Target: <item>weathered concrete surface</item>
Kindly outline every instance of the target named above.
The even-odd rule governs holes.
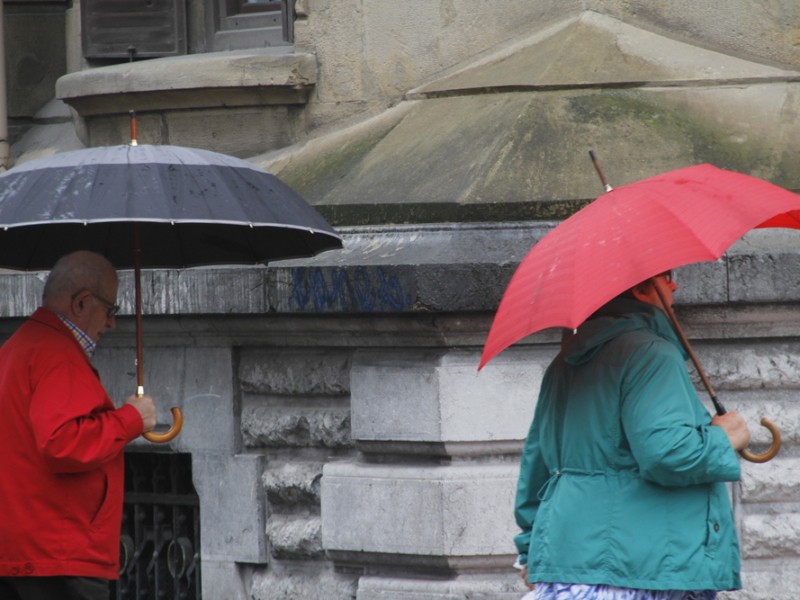
[[[437,92],[446,94],[461,90],[495,89],[504,87],[557,88],[594,85],[609,87],[624,83],[640,86],[644,82],[651,86],[714,82],[718,85],[735,81],[742,82],[761,79],[795,79],[798,72],[756,63],[715,51],[693,47],[689,44],[596,12],[586,11],[577,17],[564,20],[504,47],[497,54],[487,56],[460,70],[410,91],[406,96],[423,98]]]
[[[480,442],[487,453],[492,442],[523,439],[526,435],[533,408],[531,390],[538,389],[546,364],[552,357],[553,348],[549,348],[548,356],[537,363],[529,353],[523,358],[512,353],[490,371],[481,374],[475,369],[476,357],[474,352],[409,351],[404,353],[394,350],[360,352],[353,358],[351,402],[353,418],[352,434],[354,439],[364,441],[419,442],[425,443]]]
[[[703,162],[756,175],[792,189],[800,189],[800,177],[793,164],[800,145],[796,115],[800,113],[800,71],[774,68],[679,42],[589,11],[534,34],[407,94],[411,101],[366,124],[256,159],[258,163],[282,177],[337,224],[357,223],[548,219],[562,219],[598,194],[600,187],[585,150],[596,149],[613,186],[617,186],[672,169]]]
[[[514,563],[509,541],[513,535],[513,520],[508,512],[486,509],[493,506],[512,506],[519,466],[513,463],[454,465],[449,466],[403,465],[385,465],[358,463],[333,462],[325,465],[322,482],[322,535],[325,548],[330,551],[363,553],[366,561],[372,553],[392,555],[388,562],[413,564],[418,557],[435,557],[455,567],[461,562],[476,558],[486,565]]]

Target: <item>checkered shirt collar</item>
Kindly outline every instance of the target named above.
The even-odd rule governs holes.
[[[92,339],[76,325],[64,316],[58,313],[56,313],[59,318],[68,328],[85,353],[90,358],[92,358],[96,349],[96,342]]]

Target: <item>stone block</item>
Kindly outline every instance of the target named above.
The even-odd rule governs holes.
[[[711,379],[715,388],[722,390],[799,388],[800,384],[796,375],[800,367],[800,342],[791,338],[784,341],[772,340],[768,342],[757,340],[744,340],[727,344],[699,343],[693,345],[704,369]]]
[[[518,472],[517,464],[469,464],[445,466],[413,466],[334,462],[325,465],[322,482],[322,537],[325,550],[332,551],[435,557],[484,557],[508,555],[509,565],[513,560],[513,536],[516,532],[512,510]]]
[[[318,516],[296,515],[287,516],[273,513],[267,521],[266,532],[272,554],[275,558],[282,559],[310,560],[322,558],[324,554],[321,538],[321,521]]]
[[[320,482],[322,475],[323,463],[309,463],[297,461],[293,461],[278,465],[271,463],[265,471],[262,481],[267,494],[267,498],[271,505],[280,505],[289,506],[306,505],[319,506],[320,498]]]
[[[747,559],[758,558],[779,558],[800,557],[800,548],[796,542],[800,537],[800,514],[794,513],[784,513],[782,514],[762,514],[748,515],[743,518],[741,540],[742,556]]]
[[[251,596],[245,590],[239,569],[235,563],[224,561],[219,561],[203,558],[201,567],[202,587],[203,597],[207,598],[225,600],[251,600]]]
[[[780,454],[767,465],[742,462],[742,471],[741,488],[742,500],[746,503],[769,503],[796,502],[800,495],[800,459],[791,456],[785,458]]]
[[[519,440],[526,436],[544,369],[556,352],[554,348],[541,350],[507,351],[481,371],[477,371],[478,353],[464,350],[447,352],[424,350],[369,351],[357,353],[354,358],[351,379],[352,426],[354,439],[368,441],[452,442]]]
[[[350,387],[350,353],[338,351],[294,351],[283,349],[272,350],[256,349],[245,349],[241,354],[238,377],[243,392],[260,394],[279,395],[326,395],[331,396],[348,394]]]
[[[311,447],[346,448],[352,445],[350,433],[350,412],[343,402],[331,401],[318,401],[310,404],[300,402],[296,399],[259,399],[247,398],[243,401],[241,421],[241,432],[244,445],[249,448],[266,447],[287,447],[300,448]]]
[[[793,301],[797,300],[797,290],[800,279],[800,258],[795,251],[800,240],[800,233],[794,230],[763,230],[749,233],[744,241],[733,248],[728,259],[729,274],[731,291],[730,300],[736,302]]]
[[[340,574],[329,568],[320,568],[310,563],[306,563],[302,566],[296,566],[292,568],[278,568],[259,571],[253,574],[248,600],[353,600],[356,596],[356,579],[350,574]],[[224,595],[209,597],[222,599],[228,597]]]
[[[460,576],[452,579],[442,580],[364,576],[359,579],[357,600],[396,600],[400,598],[407,600],[518,600],[528,591],[523,585],[517,573],[509,567],[509,575],[492,575],[484,574]]]
[[[223,456],[197,453],[192,456],[193,477],[200,502],[200,510],[202,537],[201,556],[204,565],[207,560],[222,562],[266,563],[268,558],[265,531],[265,508],[263,488],[260,484],[265,461],[264,456],[254,455]],[[212,595],[208,597],[228,597]]]

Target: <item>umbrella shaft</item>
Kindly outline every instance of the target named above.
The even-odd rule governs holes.
[[[661,302],[663,308],[670,320],[684,348],[689,355],[708,393],[718,415],[726,414],[724,406],[720,403],[712,386],[700,362],[698,357],[694,351],[680,325],[673,310],[656,281],[652,282]]]
[[[142,311],[141,292],[141,249],[140,228],[138,222],[134,222],[134,276],[135,296],[134,300],[136,337],[136,354],[137,388],[139,391],[139,395],[143,395],[144,378],[143,355]]]

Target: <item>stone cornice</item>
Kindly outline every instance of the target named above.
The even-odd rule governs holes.
[[[158,110],[280,104],[305,104],[317,78],[316,58],[313,54],[297,53],[283,47],[273,47],[252,50],[197,54],[141,61],[84,70],[61,77],[56,84],[56,96],[71,106],[83,117],[108,114],[126,114],[129,107],[134,106],[139,110]]]

